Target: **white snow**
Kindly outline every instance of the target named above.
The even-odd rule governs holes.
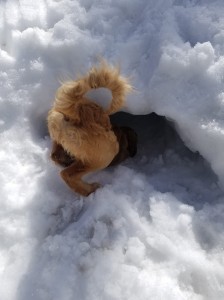
[[[100,300],[144,300],[148,299],[185,300],[224,300],[224,198],[223,194],[224,182],[224,6],[223,0],[112,0],[41,0],[37,1],[19,0],[0,1],[0,201],[0,300],[7,300]],[[177,137],[169,127],[163,128],[148,116],[119,116],[117,121],[136,128],[139,135],[138,155],[116,167],[110,168],[90,176],[89,180],[100,181],[103,187],[87,198],[80,197],[69,190],[58,175],[59,169],[49,159],[51,141],[47,133],[46,115],[53,102],[55,92],[61,81],[84,72],[102,56],[112,63],[119,63],[123,74],[130,77],[135,90],[128,98],[125,110],[134,115],[144,115],[154,112],[171,120],[181,139]],[[102,90],[100,98],[104,97]]]

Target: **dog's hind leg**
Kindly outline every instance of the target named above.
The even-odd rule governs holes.
[[[91,172],[95,171],[95,169],[90,167],[86,165],[80,161],[75,161],[68,167],[62,170],[60,174],[62,178],[71,189],[76,192],[84,196],[87,196],[92,193],[98,188],[100,187],[100,184],[96,183],[92,183],[90,184],[83,181],[82,178],[85,175]]]

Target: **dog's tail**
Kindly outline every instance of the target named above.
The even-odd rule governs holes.
[[[112,98],[110,106],[104,113],[111,114],[117,112],[120,108],[124,106],[126,94],[133,89],[126,78],[120,75],[120,69],[112,66],[111,66],[104,62],[102,62],[98,67],[94,67],[90,70],[86,76],[80,78],[75,81],[71,81],[63,84],[58,90],[56,94],[55,109],[65,115],[70,115],[72,110],[78,105],[79,106],[84,101],[89,101],[85,98],[85,94],[92,89],[101,88],[106,88],[110,90],[112,94]]]

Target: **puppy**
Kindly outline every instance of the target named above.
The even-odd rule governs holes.
[[[115,158],[119,151],[119,142],[110,122],[109,115],[114,113],[120,109],[124,104],[126,95],[132,89],[127,79],[121,76],[117,68],[110,66],[104,63],[97,67],[93,67],[86,76],[79,78],[75,81],[65,83],[58,89],[53,107],[48,114],[48,128],[54,147],[61,146],[68,155],[65,160],[64,165],[67,167],[61,171],[60,175],[70,188],[81,195],[87,196],[101,186],[97,183],[88,183],[82,180],[83,176],[91,172],[106,168]],[[89,90],[102,87],[107,88],[112,92],[112,100],[109,108],[105,110],[101,107],[87,98],[85,95]],[[70,158],[75,160],[70,164],[68,163]]]
[[[134,157],[137,152],[137,136],[136,132],[132,129],[128,127],[123,127],[113,126],[113,130],[117,138],[119,145],[119,151],[112,161],[109,165],[110,166],[114,166],[120,163],[129,157]],[[70,156],[63,148],[60,144],[53,142],[53,145],[51,153],[51,159],[57,164],[63,167],[67,167],[71,165],[75,160],[75,157]]]

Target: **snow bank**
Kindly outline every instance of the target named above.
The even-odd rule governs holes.
[[[222,56],[216,56],[215,47],[208,41],[203,43],[198,43],[192,48],[190,43],[186,43],[179,47],[175,46],[165,46],[159,65],[150,83],[150,88],[149,95],[153,100],[151,106],[160,114],[165,115],[173,120],[182,138],[188,146],[194,151],[198,150],[210,163],[213,169],[219,177],[222,184],[224,183],[224,167],[222,150],[224,146],[223,99],[223,84],[224,60]]]
[[[0,221],[0,300],[51,299],[173,299],[216,300],[224,298],[223,223],[223,191],[217,184],[217,178],[203,159],[187,152],[179,140],[175,138],[165,151],[159,151],[160,137],[154,140],[147,118],[135,124],[140,137],[139,151],[137,157],[116,168],[105,170],[94,176],[104,184],[103,188],[84,200],[67,189],[57,174],[58,169],[49,162],[50,141],[47,134],[46,115],[53,101],[55,91],[61,81],[86,71],[101,56],[113,63],[120,63],[122,72],[130,77],[136,91],[127,99],[126,111],[136,115],[155,112],[172,120],[184,143],[194,151],[199,151],[217,175],[220,183],[224,185],[224,164],[223,159],[224,133],[223,109],[224,101],[223,77],[224,67],[224,33],[223,0],[161,0],[157,1],[135,0],[130,1],[120,0],[76,0],[41,0],[32,2],[28,0],[9,0],[0,2],[0,152],[1,178],[0,199],[1,204]]]

